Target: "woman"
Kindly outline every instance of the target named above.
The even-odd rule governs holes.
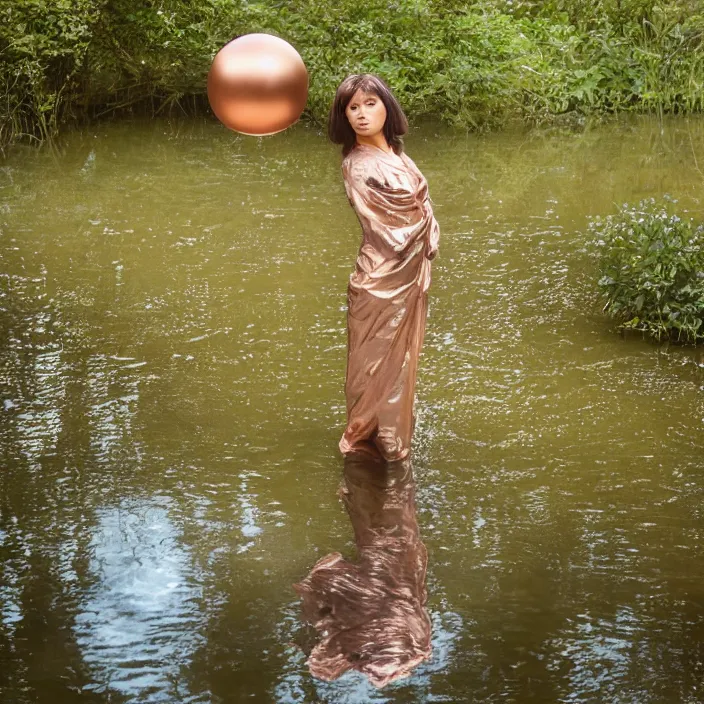
[[[375,450],[387,461],[401,460],[409,455],[414,423],[413,407],[418,360],[423,341],[427,309],[427,293],[431,279],[431,261],[438,251],[439,227],[434,217],[426,180],[404,151],[401,136],[407,132],[408,124],[402,109],[384,81],[370,73],[348,76],[338,88],[329,117],[328,133],[332,142],[343,145],[342,172],[347,196],[362,226],[362,242],[348,289],[348,354],[345,390],[347,406],[347,426],[339,445],[341,453]]]

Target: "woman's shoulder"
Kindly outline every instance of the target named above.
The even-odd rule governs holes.
[[[343,159],[342,166],[343,177],[348,181],[366,183],[370,177],[377,179],[382,175],[383,165],[382,160],[377,157],[372,150],[360,149],[354,149]]]
[[[374,162],[378,160],[375,157],[375,151],[363,148],[352,148],[348,154],[344,158],[342,162],[343,166],[347,165],[349,167],[356,164]]]
[[[411,157],[404,151],[401,154],[401,158],[414,170],[418,173],[419,170],[417,166]]]

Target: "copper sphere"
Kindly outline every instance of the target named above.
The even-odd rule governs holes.
[[[298,120],[306,104],[308,93],[308,73],[302,58],[293,46],[279,37],[262,33],[253,33],[236,38],[223,47],[215,57],[207,77],[207,95],[214,113],[225,126],[245,135],[262,136],[274,134],[287,128]]]

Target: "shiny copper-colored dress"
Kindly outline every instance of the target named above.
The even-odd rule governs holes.
[[[414,399],[418,362],[424,336],[427,310],[427,293],[431,279],[431,260],[438,250],[439,226],[434,217],[426,180],[410,158],[404,153],[397,155],[369,145],[356,145],[343,161],[342,170],[346,192],[362,226],[362,242],[348,289],[348,353],[346,383],[347,425],[339,446],[342,454],[365,449],[368,439],[385,460],[392,461],[405,458],[409,455],[414,424]]]
[[[397,679],[408,676],[414,667],[431,656],[431,624],[426,607],[427,599],[426,579],[427,551],[420,537],[415,509],[415,486],[410,459],[392,463],[373,460],[369,455],[355,452],[345,455],[344,479],[340,492],[353,526],[357,551],[357,561],[347,561],[338,551],[319,560],[305,579],[293,586],[301,597],[304,616],[322,636],[309,653],[307,663],[312,674],[319,679],[330,681],[353,669],[365,674],[373,685],[381,687]]]

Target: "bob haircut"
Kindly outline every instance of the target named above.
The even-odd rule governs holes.
[[[344,158],[352,150],[356,143],[356,134],[348,120],[345,111],[351,99],[359,88],[364,92],[376,94],[381,100],[386,108],[387,114],[383,130],[386,141],[396,154],[400,155],[403,151],[403,143],[402,136],[408,132],[408,121],[400,105],[387,84],[375,74],[353,74],[346,77],[338,87],[329,115],[328,124],[328,137],[334,143],[343,145],[342,154]]]

